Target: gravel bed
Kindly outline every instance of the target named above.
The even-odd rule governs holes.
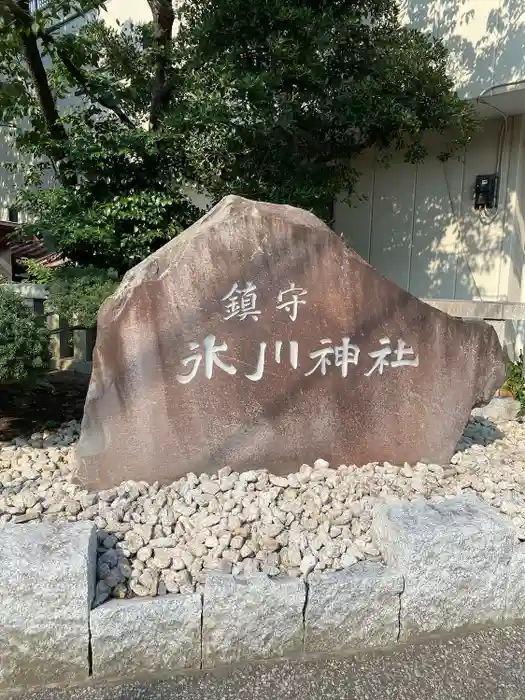
[[[361,467],[328,465],[323,459],[300,467],[297,472],[281,478],[262,470],[234,473],[227,467],[212,476],[190,474],[169,486],[126,481],[117,488],[92,494],[71,483],[70,455],[79,433],[79,423],[72,421],[54,432],[36,433],[29,438],[0,443],[0,528],[7,523],[90,520],[98,526],[98,578],[95,606],[111,597],[150,596],[201,591],[207,571],[211,569],[239,574],[260,571],[273,575],[307,576],[312,570],[339,569],[364,559],[381,560],[370,533],[372,507],[379,501],[394,497],[409,500],[422,497],[433,500],[473,491],[512,521],[519,539],[525,540],[525,425],[518,421],[495,424],[479,418],[472,418],[449,465],[422,464],[397,466],[386,463]]]

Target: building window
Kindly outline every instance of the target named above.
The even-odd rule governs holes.
[[[11,259],[12,281],[18,283],[26,281],[28,276],[26,266],[18,259],[14,256],[12,256]]]
[[[30,0],[30,2],[29,6],[30,12],[34,13],[37,9],[41,9],[45,4],[47,4],[48,0]]]
[[[19,212],[17,208],[15,207],[9,207],[8,210],[8,221],[16,223],[19,223]]]

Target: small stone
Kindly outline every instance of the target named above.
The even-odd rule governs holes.
[[[501,504],[500,509],[502,512],[508,515],[514,515],[518,510],[517,506],[513,503],[509,501],[503,501]]]
[[[151,564],[156,569],[160,570],[169,568],[172,560],[172,556],[170,550],[166,549],[162,549],[156,548],[153,553],[153,558]]]
[[[94,505],[98,500],[97,494],[93,493],[84,493],[79,498],[82,508],[85,509]]]
[[[286,488],[289,486],[288,478],[286,477],[281,477],[271,474],[270,473],[269,478],[270,483],[274,485],[279,487]]]
[[[66,499],[65,504],[65,510],[68,515],[77,515],[81,510],[81,506],[79,502],[73,499]]]
[[[175,571],[179,571],[184,569],[186,566],[182,558],[180,557],[173,557],[171,566]]]
[[[157,595],[158,579],[158,574],[150,570],[146,570],[139,576],[139,583],[148,591],[148,595],[153,596]]]
[[[232,490],[238,480],[238,474],[234,473],[228,477],[220,479],[220,491],[225,492]]]
[[[256,471],[247,471],[239,474],[239,480],[242,482],[249,483],[253,483],[257,481],[258,476]]]
[[[34,470],[30,468],[29,468],[22,470],[22,477],[26,480],[34,480],[38,478],[38,473]]]
[[[409,478],[413,477],[414,473],[414,471],[412,467],[407,463],[405,463],[403,467],[400,469],[400,473],[403,477]]]
[[[106,503],[110,503],[116,499],[117,495],[117,489],[107,489],[109,490],[100,491],[99,494],[99,500]]]
[[[197,557],[201,557],[206,555],[208,551],[207,547],[203,543],[195,542],[195,541],[188,544],[188,548],[190,549],[191,553]]]
[[[205,518],[203,519],[201,524],[203,528],[207,528],[217,524],[220,522],[220,516],[217,514],[210,514]]]
[[[236,549],[242,550],[244,543],[244,538],[241,536],[237,535],[233,537],[232,538],[229,545],[231,549],[238,550]]]
[[[29,511],[24,514],[19,515],[15,515],[12,520],[16,524],[28,523],[38,518],[39,514],[40,513],[34,512]]]
[[[137,551],[136,555],[138,560],[142,562],[146,562],[147,561],[151,558],[152,554],[152,549],[149,547],[142,547]]]
[[[138,580],[132,580],[130,584],[130,588],[132,592],[136,595],[140,597],[145,597],[150,595],[150,591],[147,587],[142,585]]]
[[[127,596],[127,588],[125,584],[124,583],[120,583],[115,586],[111,592],[111,596],[114,598],[119,599],[125,599]]]
[[[232,563],[236,563],[236,562],[240,561],[241,557],[240,552],[237,550],[225,550],[222,554],[223,559]]]
[[[269,576],[276,576],[280,574],[280,571],[278,567],[273,565],[267,564],[263,564],[261,568],[262,572],[268,575]]]
[[[306,576],[313,571],[317,563],[317,558],[312,555],[307,555],[303,557],[303,558],[299,567],[303,575]]]
[[[358,562],[358,559],[350,553],[346,553],[341,556],[341,566],[345,568],[348,567],[352,566]]]
[[[288,546],[287,554],[287,558],[290,565],[295,568],[300,567],[303,560],[301,554],[299,547],[292,544]]]
[[[116,549],[106,550],[99,558],[98,561],[100,563],[106,563],[112,568],[117,567],[119,560],[119,554]]]
[[[51,514],[57,514],[65,510],[65,504],[62,502],[58,503],[51,503],[47,509],[46,508],[46,513]]]
[[[119,572],[118,568],[116,568],[111,570],[104,578],[104,581],[110,590],[116,587],[120,583],[122,582],[122,577]]]
[[[471,487],[474,491],[478,492],[482,492],[486,490],[486,488],[485,484],[482,479],[479,478],[475,476],[472,476],[470,480]]]
[[[156,549],[159,548],[169,548],[175,546],[175,541],[170,537],[155,537],[149,541],[149,547]]]
[[[118,561],[117,568],[121,577],[125,579],[131,578],[132,574],[132,568],[127,560],[123,559]]]
[[[132,529],[140,536],[145,544],[149,543],[152,537],[153,528],[152,524],[146,523],[148,524],[135,524]]]
[[[253,556],[255,550],[254,550],[253,546],[248,543],[246,543],[241,547],[240,552],[241,558],[245,559],[246,558]],[[237,548],[232,546],[232,550]],[[233,544],[233,540],[232,538],[232,542]]]
[[[32,492],[27,492],[22,495],[25,509],[31,509],[39,503],[40,497],[36,494]]]
[[[330,463],[323,459],[316,459],[314,463],[314,469],[325,469],[330,467]]]
[[[182,550],[180,557],[184,563],[187,569],[191,568],[192,565],[195,559],[195,558],[192,553],[186,550]],[[207,549],[206,552],[207,554]]]
[[[233,573],[234,569],[233,563],[225,559],[215,559],[205,568],[215,571],[220,571],[224,573]],[[236,569],[240,569],[239,565],[235,564]]]
[[[164,576],[164,583],[166,590],[170,593],[179,593],[180,589],[179,586],[179,582],[176,578],[173,572],[167,572]]]
[[[270,552],[274,552],[280,550],[280,545],[278,541],[272,537],[264,536],[261,540],[261,547],[266,550]]]
[[[201,483],[201,487],[202,491],[206,494],[215,495],[221,490],[219,485],[216,481],[206,480]]]
[[[100,605],[109,599],[111,592],[111,588],[103,581],[99,581],[96,586],[94,599],[93,603],[93,607]]]

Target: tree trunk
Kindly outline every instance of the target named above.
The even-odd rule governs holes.
[[[173,87],[168,77],[169,67],[169,51],[172,39],[172,34],[175,17],[172,0],[147,0],[152,13],[157,52],[155,66],[155,81],[152,91],[150,113],[150,126],[155,131],[158,127],[164,110],[169,101]]]
[[[59,176],[62,180],[67,179],[61,170],[61,165],[66,159],[67,154],[66,150],[67,134],[59,115],[55,99],[51,90],[38,45],[37,37],[32,29],[32,16],[29,9],[29,0],[5,0],[13,15],[13,19],[19,29],[21,39],[24,49],[24,55],[32,76],[34,85],[43,115],[50,134],[54,142],[49,155],[56,162]]]

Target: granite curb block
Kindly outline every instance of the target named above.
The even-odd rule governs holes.
[[[204,592],[202,641],[203,657],[203,667],[207,668],[244,661],[266,659],[299,654],[303,651],[304,625],[303,617],[306,598],[306,587],[303,580],[288,578],[272,579],[263,574],[255,575],[247,579],[226,574],[214,573],[207,576]]]
[[[140,678],[161,673],[205,669],[267,659],[353,652],[365,649],[391,647],[401,641],[525,618],[525,546],[518,544],[515,530],[491,508],[475,497],[459,497],[436,501],[391,502],[375,507],[373,523],[374,537],[386,563],[358,563],[339,572],[314,572],[307,580],[260,575],[244,578],[211,571],[206,580],[203,598],[197,594],[172,595],[148,599],[114,600],[88,612],[93,601],[96,560],[96,535],[93,525],[85,522],[57,526],[48,523],[9,527],[0,530],[0,690],[13,687],[85,681],[91,676],[96,679]]]
[[[202,604],[200,594],[181,594],[155,598],[137,598],[129,600],[113,600],[93,610],[90,619],[91,630],[93,675],[94,679],[125,677],[132,669],[136,677],[161,672],[167,669],[199,669],[201,665],[201,626]]]
[[[311,574],[308,579],[308,601],[305,613],[305,631],[304,652],[311,653],[354,651],[373,646],[384,647],[389,646],[398,640],[399,628],[400,597],[404,587],[403,577],[397,572],[376,563],[359,563],[349,568],[336,572]]]
[[[16,686],[23,686],[88,680],[90,674],[89,653],[89,615],[95,587],[96,563],[96,531],[92,522],[58,525],[48,523],[8,526],[0,530],[0,689]]]
[[[382,505],[375,509],[372,527],[373,534],[387,565],[402,573],[405,585],[401,600],[399,640],[403,642],[415,637],[491,623],[501,623],[504,618],[509,566],[513,554],[515,537],[513,529],[496,511],[475,497],[466,496],[433,503],[420,500]]]

